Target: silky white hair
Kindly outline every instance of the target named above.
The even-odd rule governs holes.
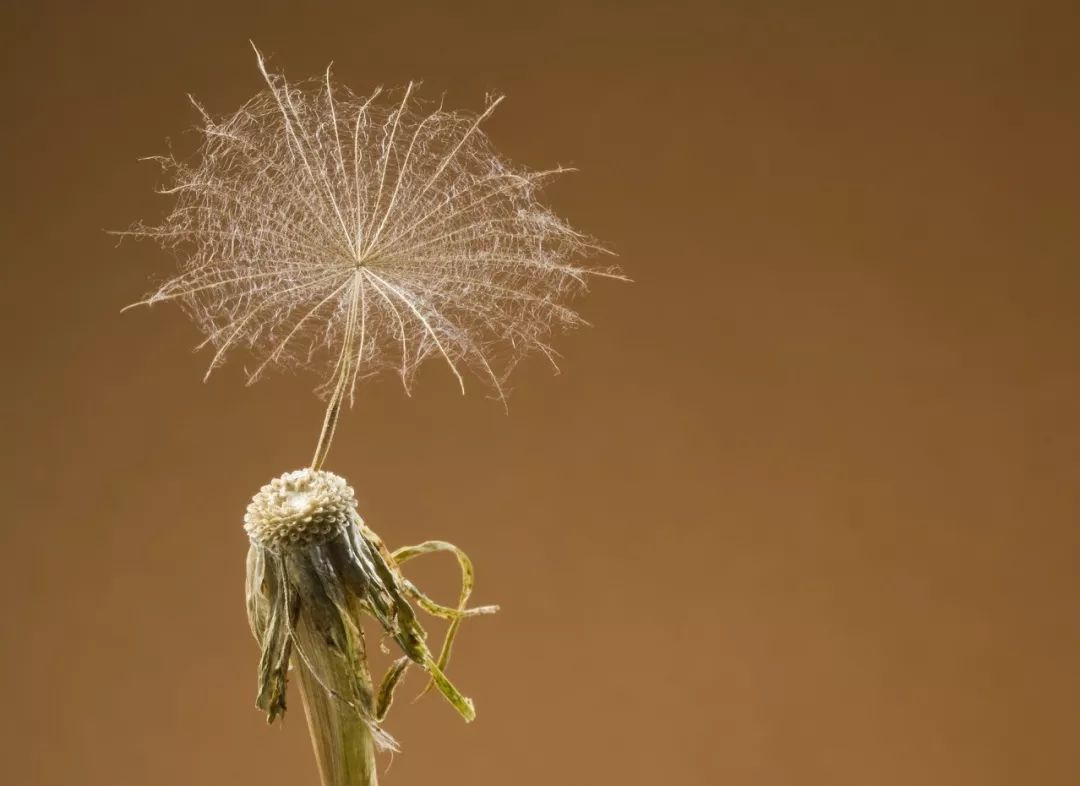
[[[433,355],[445,361],[464,390],[464,369],[471,369],[502,398],[506,376],[520,358],[536,349],[555,362],[550,336],[584,322],[566,303],[595,275],[623,278],[616,269],[586,265],[584,257],[606,252],[538,202],[539,187],[564,168],[536,171],[515,168],[498,155],[480,127],[502,100],[494,97],[477,116],[445,109],[417,98],[417,84],[362,97],[332,83],[329,68],[324,77],[294,84],[269,71],[257,49],[258,65],[268,87],[230,116],[215,121],[200,105],[202,145],[190,160],[158,156],[171,183],[161,191],[176,196],[175,206],[158,226],[137,225],[126,234],[152,238],[179,253],[180,271],[140,303],[180,300],[216,349],[207,375],[236,347],[250,348],[257,362],[246,374],[251,383],[270,367],[313,367],[326,372],[325,392],[335,385],[351,393],[358,378],[393,368],[408,388],[420,363]]]

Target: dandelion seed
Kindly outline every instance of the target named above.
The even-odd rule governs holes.
[[[462,551],[441,540],[390,552],[359,516],[353,491],[341,477],[322,470],[344,400],[351,400],[358,380],[391,368],[408,389],[423,361],[436,358],[447,366],[463,392],[470,372],[504,398],[506,375],[523,356],[537,350],[554,363],[551,335],[583,323],[568,304],[592,276],[622,277],[616,269],[591,266],[582,260],[604,250],[549,211],[537,198],[543,183],[565,170],[530,171],[513,167],[495,152],[481,127],[502,99],[494,98],[475,116],[418,99],[416,84],[363,97],[334,85],[329,69],[321,78],[293,84],[269,70],[255,50],[266,88],[230,116],[215,120],[193,100],[202,118],[200,149],[190,161],[160,156],[176,204],[160,225],[139,225],[125,234],[153,239],[179,253],[181,269],[140,304],[178,300],[207,335],[203,345],[214,347],[208,374],[236,348],[248,349],[256,359],[247,380],[254,383],[269,368],[313,368],[324,375],[318,390],[329,398],[311,467],[277,477],[254,496],[244,520],[248,535],[247,598],[249,620],[261,650],[257,704],[272,721],[285,710],[289,670],[297,672],[324,786],[375,786],[374,749],[397,747],[381,725],[406,668],[415,665],[464,718],[472,720],[474,708],[445,675],[453,644],[463,619],[497,610],[492,606],[466,608],[473,584],[473,565]],[[436,603],[402,574],[403,562],[435,551],[454,554],[463,573],[457,607]],[[378,685],[371,679],[361,622],[372,617],[403,652]],[[438,653],[429,649],[414,606],[449,623]]]

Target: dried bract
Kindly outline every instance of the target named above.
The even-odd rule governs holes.
[[[427,673],[433,685],[467,721],[475,717],[473,705],[444,675],[462,619],[496,612],[497,606],[466,607],[473,585],[473,564],[459,548],[440,540],[390,551],[358,515],[354,493],[343,478],[328,472],[303,469],[276,478],[255,494],[244,518],[249,540],[246,595],[249,619],[261,649],[257,706],[267,712],[270,722],[285,711],[289,666],[299,667],[311,712],[313,704],[321,709],[317,745],[331,752],[320,758],[334,758],[341,739],[340,727],[361,723],[379,748],[396,748],[396,743],[379,725],[390,707],[395,687],[411,662]],[[457,608],[435,603],[402,574],[401,565],[412,558],[441,551],[457,557],[462,574],[462,587]],[[373,618],[404,653],[376,688],[369,671],[363,627],[364,617]],[[428,613],[450,622],[438,655],[430,651],[412,603]]]

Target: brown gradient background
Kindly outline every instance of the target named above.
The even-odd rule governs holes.
[[[316,784],[299,702],[283,727],[268,728],[253,706],[257,652],[244,619],[242,508],[262,482],[309,459],[321,413],[310,375],[279,376],[245,389],[239,356],[203,386],[206,356],[190,352],[199,337],[177,308],[118,313],[172,268],[170,257],[147,244],[117,244],[101,230],[162,215],[156,168],[136,162],[196,122],[187,92],[220,113],[261,89],[248,37],[293,78],[319,73],[333,59],[338,78],[359,90],[423,77],[426,94],[475,110],[489,89],[509,94],[487,130],[521,164],[580,167],[548,192],[558,211],[613,245],[635,285],[599,284],[580,307],[596,327],[565,338],[562,376],[535,360],[518,371],[509,416],[477,392],[462,399],[444,369],[430,368],[409,400],[390,377],[368,385],[344,421],[329,466],[355,483],[366,519],[394,546],[440,536],[466,547],[478,564],[478,601],[502,603],[502,615],[466,624],[451,673],[480,709],[468,727],[438,698],[398,706],[388,725],[404,743],[385,784],[553,784],[1062,786],[1080,782],[1080,407],[1080,23],[1066,5],[961,3],[384,3],[25,3],[4,25],[4,150],[14,174],[4,228],[4,430],[1,781],[19,786]],[[414,574],[445,598],[454,596],[453,565],[434,560]]]

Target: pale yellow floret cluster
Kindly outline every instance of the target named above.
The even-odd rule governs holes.
[[[354,491],[343,478],[333,473],[306,468],[284,474],[261,488],[247,508],[244,519],[244,528],[253,543],[269,548],[278,548],[289,545],[306,545],[322,542],[346,527],[355,513],[356,501]]]

